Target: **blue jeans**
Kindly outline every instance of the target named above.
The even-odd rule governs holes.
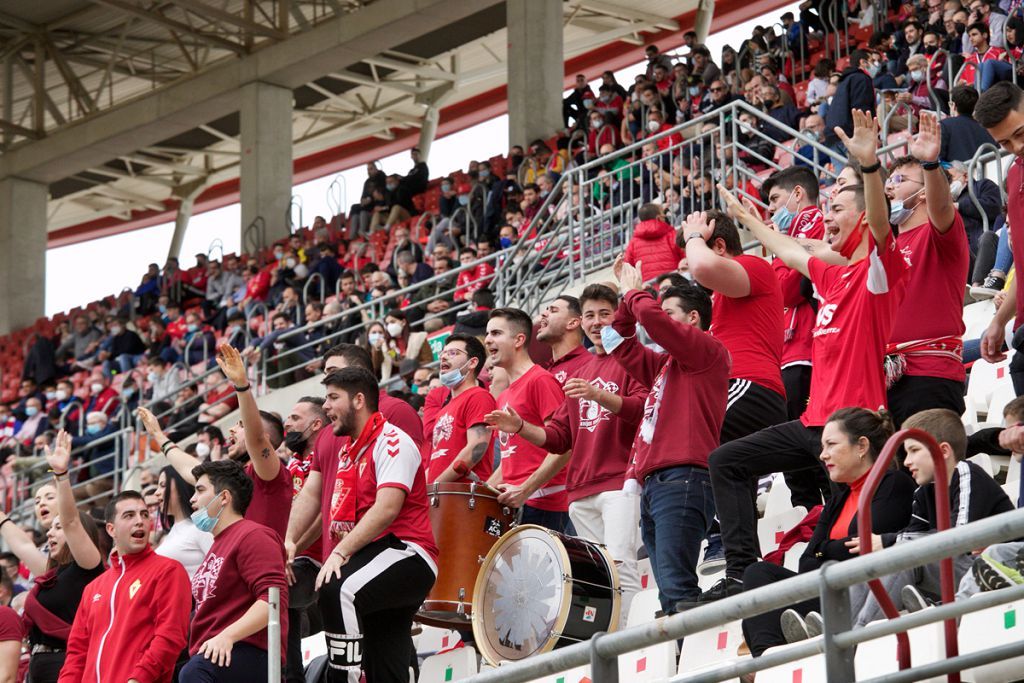
[[[180,672],[178,680],[182,683],[255,683],[268,680],[268,664],[267,651],[241,641],[232,648],[230,665],[226,667],[215,665],[200,654],[193,655]]]
[[[1009,242],[1009,232],[1008,228],[1003,228],[997,231],[999,238],[995,262],[993,269],[1002,272],[1005,278],[1013,265],[1013,257]]]
[[[1013,68],[1010,63],[997,60],[989,60],[981,63],[980,68],[980,88],[979,92],[983,92],[996,82],[1012,81],[1013,77]]]
[[[652,572],[659,589],[659,599],[665,613],[674,613],[678,602],[694,602],[700,594],[696,569],[701,544],[716,513],[709,475],[707,469],[691,466],[679,466],[662,469],[649,476],[644,482],[641,504],[641,535],[651,561]]]
[[[524,505],[521,509],[521,513],[520,524],[532,524],[541,526],[566,535],[575,535],[575,531],[569,518],[568,512],[561,512],[544,510],[527,505]]]

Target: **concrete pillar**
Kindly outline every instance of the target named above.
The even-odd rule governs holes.
[[[695,18],[694,30],[697,35],[697,43],[701,45],[705,43],[709,35],[715,7],[715,0],[699,0],[698,6]]]
[[[534,139],[547,138],[563,127],[562,106],[564,86],[563,23],[563,0],[508,0],[506,4],[508,35],[508,53],[507,57],[509,117],[509,144],[527,145]]]
[[[48,185],[16,178],[0,179],[0,335],[29,326],[44,314],[45,294],[45,268],[47,241],[47,211]]]
[[[240,89],[240,124],[241,150],[240,173],[241,226],[243,248],[249,248],[252,240],[246,238],[245,230],[260,216],[266,225],[264,246],[288,234],[286,217],[292,192],[292,125],[293,95],[290,89],[256,81]]]
[[[439,120],[439,108],[435,106],[430,106],[425,110],[420,130],[418,145],[422,160],[428,163],[431,145],[435,138]]]
[[[184,238],[187,232],[187,228],[193,213],[195,199],[200,195],[207,185],[207,179],[204,177],[187,185],[176,188],[175,194],[179,197],[179,204],[175,219],[175,227],[168,253],[168,258],[180,258]]]

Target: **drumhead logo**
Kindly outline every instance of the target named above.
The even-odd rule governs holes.
[[[582,617],[583,622],[593,623],[596,621],[597,613],[596,607],[590,606],[586,606],[584,610]]]
[[[454,417],[450,413],[446,413],[438,419],[434,429],[432,444],[435,450],[438,446],[442,441],[447,441],[451,436],[453,432]]]
[[[610,411],[605,408],[595,401],[583,398],[579,399],[579,410],[580,428],[593,433],[601,422],[605,421],[610,419]],[[591,384],[599,389],[605,390],[611,393],[617,393],[619,389],[618,385],[613,382],[606,381],[598,377],[591,381]]]

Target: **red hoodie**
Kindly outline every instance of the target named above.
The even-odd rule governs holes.
[[[675,229],[670,225],[658,219],[652,219],[641,222],[637,225],[624,253],[624,261],[632,266],[641,261],[641,277],[646,282],[664,273],[677,270],[679,262],[686,254],[675,242]]]
[[[668,317],[649,293],[633,289],[626,294],[616,313],[612,327],[626,339],[611,354],[634,379],[650,389],[634,445],[634,455],[626,476],[640,481],[657,470],[686,465],[707,468],[709,453],[717,447],[725,412],[730,366],[729,354],[722,342],[696,327],[679,323]],[[641,324],[651,338],[668,352],[658,353],[641,345],[636,338],[636,322]]]
[[[84,590],[68,641],[66,662],[60,672],[59,683],[101,682],[137,680],[141,683],[166,683],[171,681],[176,661],[187,643],[191,601],[189,577],[180,562],[157,554],[148,546],[143,552],[125,556],[112,554],[110,568],[91,582]]]

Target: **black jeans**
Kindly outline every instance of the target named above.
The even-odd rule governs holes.
[[[319,611],[317,605],[317,594],[314,588],[316,579],[320,566],[307,557],[298,557],[293,564],[293,571],[296,581],[289,589],[288,612],[288,633],[285,678],[288,683],[304,683],[305,679],[303,667],[301,642],[303,637],[312,633],[318,632],[321,628],[303,627],[314,621],[319,626]]]
[[[890,412],[896,429],[900,429],[903,422],[912,415],[923,410],[943,408],[951,410],[959,416],[965,412],[964,383],[943,378],[919,376],[904,376],[887,390],[887,398]]]
[[[799,421],[790,421],[760,431],[751,435],[722,445],[710,454],[709,463],[711,482],[725,549],[727,576],[741,580],[746,567],[756,561],[760,555],[757,533],[757,517],[756,506],[750,495],[750,481],[760,476],[772,473],[811,470],[819,467],[821,427],[806,427]]]
[[[820,601],[816,597],[790,606],[772,610],[743,620],[742,625],[745,640],[753,656],[757,657],[770,647],[781,645],[786,643],[780,624],[781,613],[787,609],[794,609],[804,617],[808,612],[820,610]],[[783,567],[767,562],[758,562],[747,567],[743,575],[744,589],[749,590],[766,586],[798,575]]]
[[[66,652],[63,651],[59,652],[42,652],[32,655],[29,664],[28,679],[33,683],[56,683],[59,677],[60,671],[64,664],[66,656]]]
[[[232,648],[230,665],[226,667],[217,666],[198,653],[192,657],[181,671],[178,683],[254,683],[268,680],[268,656],[267,651],[241,641]]]

